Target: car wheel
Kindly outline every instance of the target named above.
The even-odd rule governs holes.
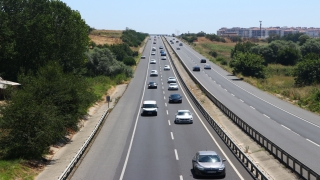
[[[196,169],[193,165],[193,169],[191,170],[193,170],[193,174],[194,178],[198,178],[199,177],[196,171]]]

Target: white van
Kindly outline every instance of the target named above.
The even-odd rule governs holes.
[[[147,100],[143,102],[142,107],[142,114],[140,115],[153,115],[157,116],[157,111],[158,107],[156,101],[152,100]]]

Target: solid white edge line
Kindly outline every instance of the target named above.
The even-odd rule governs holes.
[[[171,131],[171,137],[173,141],[174,139],[174,137],[172,132]]]
[[[133,142],[133,140],[134,138],[137,125],[138,124],[139,116],[141,109],[139,108],[138,114],[137,114],[135,123],[131,138],[127,153],[123,167],[121,173],[119,180],[122,180],[125,172],[128,161],[130,154]],[[145,88],[144,88],[140,104],[142,104],[144,95],[145,93],[145,89],[147,88]],[[147,74],[146,72],[145,81],[145,87],[147,86],[146,85],[148,73]],[[148,62],[148,67],[147,72],[149,71],[150,64]],[[149,57],[149,62],[150,60],[150,55]],[[152,47],[152,44],[151,45]]]
[[[176,149],[174,149],[176,160],[179,160],[178,153]]]
[[[308,141],[319,147],[320,147],[320,145],[308,139],[305,139]]]
[[[219,149],[223,154],[226,159],[227,159],[229,163],[241,180],[245,180],[244,179],[242,176],[231,161],[230,160],[226,154],[215,139],[204,123],[201,119],[198,114],[195,110],[188,97],[187,95],[186,97],[186,93],[185,93],[183,88],[181,88],[182,91],[186,99],[189,103],[194,112],[197,116],[200,121],[208,133]],[[178,83],[180,87],[182,87],[181,84],[180,84],[178,79],[177,78],[177,83]],[[173,68],[173,72],[176,77],[176,75],[175,70]],[[172,64],[170,60],[169,62],[171,65],[172,67]]]

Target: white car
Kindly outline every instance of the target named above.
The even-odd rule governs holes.
[[[151,55],[156,55],[156,53],[154,52],[152,52]]]
[[[169,83],[176,83],[176,78],[174,77],[169,77],[167,81]]]
[[[161,59],[162,60],[166,60],[167,59],[166,56],[162,56]]]
[[[169,65],[165,65],[164,68],[164,70],[170,70],[170,66]]]
[[[158,74],[157,70],[151,70],[150,76],[158,76]]]
[[[177,123],[188,123],[192,124],[193,122],[193,117],[192,113],[188,110],[178,110],[175,116],[175,118],[174,122]]]
[[[152,51],[156,51],[156,47],[152,47]]]
[[[178,90],[178,84],[176,83],[170,83],[168,89],[169,90]]]
[[[151,59],[150,62],[150,64],[156,64],[156,60],[155,59]]]

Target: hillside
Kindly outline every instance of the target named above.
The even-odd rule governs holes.
[[[118,44],[122,43],[122,40],[120,38],[122,34],[122,30],[94,30],[89,34],[89,38],[98,45],[101,44],[101,45],[106,44],[110,45],[113,44]]]

